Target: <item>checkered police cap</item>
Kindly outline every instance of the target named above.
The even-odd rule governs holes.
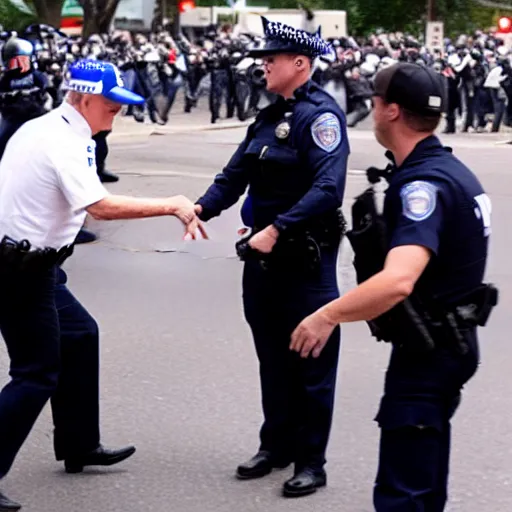
[[[320,28],[314,35],[304,30],[295,28],[277,21],[271,21],[261,16],[265,38],[265,47],[261,49],[251,50],[250,55],[255,57],[283,53],[288,53],[304,55],[313,58],[320,56],[325,56],[332,59],[335,54],[333,48],[320,37]]]

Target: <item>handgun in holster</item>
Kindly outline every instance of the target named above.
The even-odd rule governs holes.
[[[464,321],[474,325],[477,325],[482,327],[486,325],[493,309],[498,304],[499,298],[499,290],[492,284],[483,284],[473,291],[463,300],[464,304],[456,307],[455,310],[458,317]]]

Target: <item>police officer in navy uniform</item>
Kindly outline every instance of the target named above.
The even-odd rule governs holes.
[[[0,479],[8,473],[20,449],[47,401],[51,399],[54,427],[54,447],[56,459],[63,462],[67,473],[79,473],[87,466],[109,466],[125,460],[135,452],[135,446],[109,450],[100,443],[99,404],[99,344],[97,323],[67,288],[67,275],[60,266],[73,251],[73,243],[87,213],[99,220],[142,218],[160,216],[176,216],[185,224],[189,233],[194,234],[199,227],[193,203],[182,196],[166,198],[137,198],[110,194],[101,183],[96,171],[93,135],[103,130],[111,130],[114,117],[124,104],[141,104],[145,99],[125,89],[118,69],[110,63],[94,61],[79,61],[71,67],[66,100],[56,109],[23,125],[10,139],[0,164],[0,328],[10,359],[10,380],[0,392]],[[21,506],[0,493],[0,512],[18,510]]]
[[[437,512],[444,510],[447,494],[450,445],[450,421],[460,402],[462,386],[476,373],[479,358],[476,327],[484,325],[497,299],[497,290],[491,285],[483,284],[491,225],[491,202],[475,175],[442,144],[434,134],[444,107],[443,86],[437,74],[423,65],[400,63],[379,72],[375,82],[374,110],[375,132],[378,142],[386,148],[391,162],[386,174],[388,182],[381,221],[384,228],[382,265],[374,272],[369,268],[373,263],[372,254],[379,253],[381,246],[366,244],[364,252],[358,242],[376,225],[358,210],[363,203],[356,201],[353,210],[353,229],[347,233],[355,252],[355,265],[360,285],[307,318],[294,331],[290,348],[308,360],[320,357],[329,347],[331,333],[340,323],[367,320],[377,338],[391,342],[393,347],[386,377],[384,394],[376,420],[381,430],[379,466],[374,491],[374,504],[376,512],[396,512],[410,510]]]
[[[2,59],[7,69],[0,79],[0,111],[2,118],[0,124],[0,159],[3,154],[7,142],[20,126],[29,120],[36,118],[47,112],[45,106],[46,89],[48,82],[44,74],[33,68],[32,62],[33,46],[31,42],[17,37],[13,37],[7,41],[2,50]]]
[[[344,225],[339,211],[344,191],[349,150],[344,115],[333,99],[310,79],[313,59],[321,54],[330,55],[331,48],[318,36],[263,18],[266,46],[252,54],[264,58],[267,89],[279,96],[276,103],[262,110],[248,130],[246,137],[222,172],[197,203],[198,218],[207,221],[236,203],[249,185],[249,200],[241,213],[251,229],[250,238],[241,240],[237,245],[239,254],[244,261],[243,298],[245,317],[251,328],[259,361],[264,422],[261,428],[259,451],[252,459],[238,467],[237,475],[241,480],[262,477],[273,469],[295,464],[294,476],[284,484],[284,496],[301,496],[312,493],[326,484],[325,455],[331,426],[340,338],[339,329],[333,331],[328,349],[318,360],[303,361],[288,349],[290,335],[298,322],[319,307],[339,296],[336,275],[337,256]]]

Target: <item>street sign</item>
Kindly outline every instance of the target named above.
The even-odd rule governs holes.
[[[444,44],[444,26],[443,22],[427,22],[425,43],[426,41],[426,48],[431,51],[435,49],[443,50]]]

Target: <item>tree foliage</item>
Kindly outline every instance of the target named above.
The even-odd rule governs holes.
[[[347,14],[349,32],[354,35],[365,35],[379,30],[408,32],[417,36],[424,33],[427,16],[427,0],[269,0],[269,7],[274,8],[298,8],[300,3],[310,9],[322,9],[345,10]],[[477,29],[484,29],[494,24],[500,15],[512,12],[512,0],[494,0],[504,5],[503,9],[485,7],[485,0],[434,0],[434,18],[445,23],[445,34],[450,35],[471,31]]]
[[[0,0],[0,22],[3,27],[8,30],[20,31],[26,26],[36,20],[36,15],[21,11],[17,7],[7,0]]]

